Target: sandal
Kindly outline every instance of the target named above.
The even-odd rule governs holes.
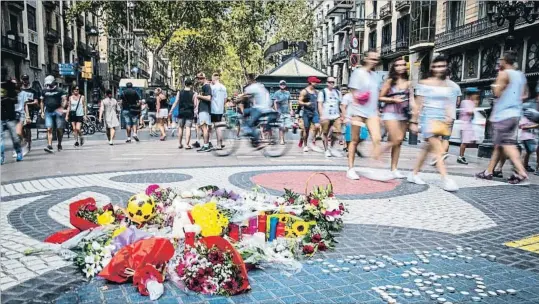
[[[192,146],[190,145],[188,145],[184,148],[187,150],[193,149],[192,148]]]
[[[524,177],[514,174],[508,181],[509,184],[517,185],[518,184],[522,185],[529,184],[528,177]]]
[[[180,144],[179,149],[183,149],[184,147],[184,146]]]

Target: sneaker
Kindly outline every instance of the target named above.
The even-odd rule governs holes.
[[[457,159],[457,163],[468,165],[468,163],[466,159],[464,158],[466,157],[462,157],[460,155]]]
[[[337,158],[344,157],[343,152],[342,154],[339,150],[335,149],[329,149],[331,153],[332,156],[335,157],[339,157]]]
[[[126,143],[131,143],[131,138],[128,138],[126,141]]]
[[[213,149],[213,146],[211,142],[209,142],[208,145],[210,149]]]
[[[443,190],[450,192],[453,192],[458,191],[459,188],[455,181],[447,177],[443,179]]]
[[[74,144],[75,147],[79,147],[79,143],[77,140]]]
[[[395,179],[403,179],[406,177],[401,173],[399,172],[401,171],[396,170],[391,171],[392,174]]]
[[[26,147],[22,149],[23,151],[23,156],[25,156],[30,152],[30,148],[28,147]]]
[[[197,152],[207,152],[211,151],[210,147],[205,145],[203,146],[199,149],[198,148]]]
[[[80,146],[83,146],[84,142],[84,139],[81,135],[80,140]]]
[[[44,148],[44,151],[49,153],[53,153],[53,149],[51,145],[48,145],[48,146]]]
[[[17,152],[13,152],[12,157],[12,158],[16,158],[17,156]]]
[[[495,177],[499,178],[503,178],[503,172],[501,171],[493,171],[493,172],[492,176]]]
[[[355,170],[355,169],[352,168],[347,171],[346,176],[348,179],[355,180],[359,180],[360,178]]]
[[[508,180],[508,183],[514,185],[528,185],[530,184],[529,180],[527,176],[525,177],[519,175],[515,175],[511,178],[513,179]]]
[[[485,171],[475,174],[475,177],[481,179],[488,180],[492,180],[493,178],[493,174],[487,174],[486,171]]]
[[[323,149],[319,147],[314,144],[312,144],[311,146],[310,144],[310,148],[309,146],[310,150],[311,150],[318,153],[324,153],[324,150]]]
[[[309,149],[306,145],[303,149],[303,152],[309,152]]]
[[[366,169],[368,170],[363,170],[361,171],[362,175],[363,176],[371,180],[376,181],[383,182],[387,182],[392,180],[395,179],[394,176],[386,172],[381,172],[370,170]]]
[[[109,141],[109,145],[111,146],[114,145],[113,141],[111,141],[113,140]]]
[[[330,150],[326,150],[325,153],[325,157],[329,158],[332,157],[332,154]]]
[[[201,146],[199,142],[198,141],[196,142],[191,146],[195,148],[200,148]]]
[[[408,182],[413,183],[419,185],[424,185],[427,183],[421,179],[418,174],[415,174],[412,172],[408,175],[407,180]]]
[[[532,168],[532,167],[528,165],[528,166],[525,167],[525,169],[526,171],[532,173],[536,171]]]
[[[22,151],[18,153],[17,154],[16,161],[19,162],[23,160],[23,155]]]
[[[140,141],[137,135],[134,135],[133,138],[136,142],[139,142]]]
[[[62,145],[58,144],[57,147],[58,151],[62,151],[63,150]]]

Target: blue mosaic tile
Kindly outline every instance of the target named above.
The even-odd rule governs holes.
[[[203,300],[200,296],[196,295],[182,295],[181,298],[182,302],[186,304],[190,304],[199,303],[203,301]]]
[[[227,298],[222,297],[220,298],[216,298],[210,299],[208,300],[209,304],[231,304],[232,302]]]
[[[110,291],[104,291],[103,294],[105,300],[108,301],[115,299],[123,298],[124,296],[124,294],[122,290],[118,288],[118,289]]]
[[[304,299],[298,296],[289,296],[291,297],[286,297],[280,298],[281,301],[286,304],[295,304],[304,303],[305,301]]]
[[[270,290],[270,292],[278,298],[283,297],[290,296],[295,294],[291,289],[284,287],[282,288],[281,288]]]
[[[254,291],[256,292],[251,292],[251,295],[255,300],[260,301],[269,299],[273,298],[273,296],[270,292],[266,291]]]
[[[176,304],[181,303],[180,300],[174,297],[160,297],[162,298],[158,299],[157,304]]]
[[[311,291],[314,290],[312,287],[304,285],[305,286],[294,286],[289,288],[296,294],[306,293]]]
[[[242,294],[240,295],[234,296],[230,298],[233,303],[237,304],[252,303],[256,301],[248,294]]]

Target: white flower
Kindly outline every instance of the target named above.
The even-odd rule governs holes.
[[[280,244],[278,246],[277,244],[276,251],[279,252],[284,251],[286,248],[284,245]]]
[[[86,266],[83,270],[84,274],[85,273],[87,278],[93,277],[95,275],[95,271],[94,266],[93,264],[86,264]]]
[[[94,241],[92,243],[92,249],[96,250],[100,250],[101,248],[101,246],[98,242]]]
[[[111,244],[107,245],[106,244],[105,249],[109,251],[114,251],[115,249],[115,245]]]
[[[85,259],[85,263],[88,264],[93,264],[95,260],[95,257],[92,255],[88,255],[90,256],[86,256]]]
[[[331,216],[326,216],[326,220],[330,222],[331,222],[335,221],[335,217]]]
[[[331,198],[324,200],[324,202],[327,206],[326,210],[327,209],[329,211],[339,210],[339,207],[340,203],[337,199],[333,198]]]

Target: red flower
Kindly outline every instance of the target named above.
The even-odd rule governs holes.
[[[85,207],[85,211],[92,212],[96,211],[97,209],[97,207],[93,204],[87,204]]]
[[[343,211],[345,210],[344,206],[345,205],[341,204],[340,203],[339,208],[342,212]]]
[[[310,202],[311,204],[317,207],[318,207],[319,203],[319,200],[317,199],[311,199]]]
[[[220,264],[224,262],[224,257],[221,252],[213,250],[208,255],[208,261],[215,265],[216,264]]]
[[[233,278],[229,281],[225,282],[223,286],[225,290],[232,294],[233,293],[238,289],[239,285],[237,281]]]
[[[303,248],[303,253],[306,254],[312,254],[314,251],[314,247],[311,245],[304,245]]]
[[[296,216],[296,213],[294,212],[289,212],[290,215]]]
[[[320,234],[314,234],[311,238],[312,242],[317,243],[319,243],[321,240],[322,239]]]
[[[124,218],[125,220],[125,215],[122,213],[118,213],[114,215],[116,216],[115,217],[116,221],[121,222]]]
[[[113,209],[114,209],[112,204],[110,203],[108,204],[104,206],[103,205],[103,210],[104,212],[109,211],[113,211]]]
[[[295,201],[295,199],[293,198],[289,198],[288,201],[289,203],[293,204]]]
[[[318,250],[323,251],[325,251],[327,248],[326,244],[324,242],[320,242],[318,245]]]
[[[328,197],[334,197],[334,193],[332,192],[328,194]]]

